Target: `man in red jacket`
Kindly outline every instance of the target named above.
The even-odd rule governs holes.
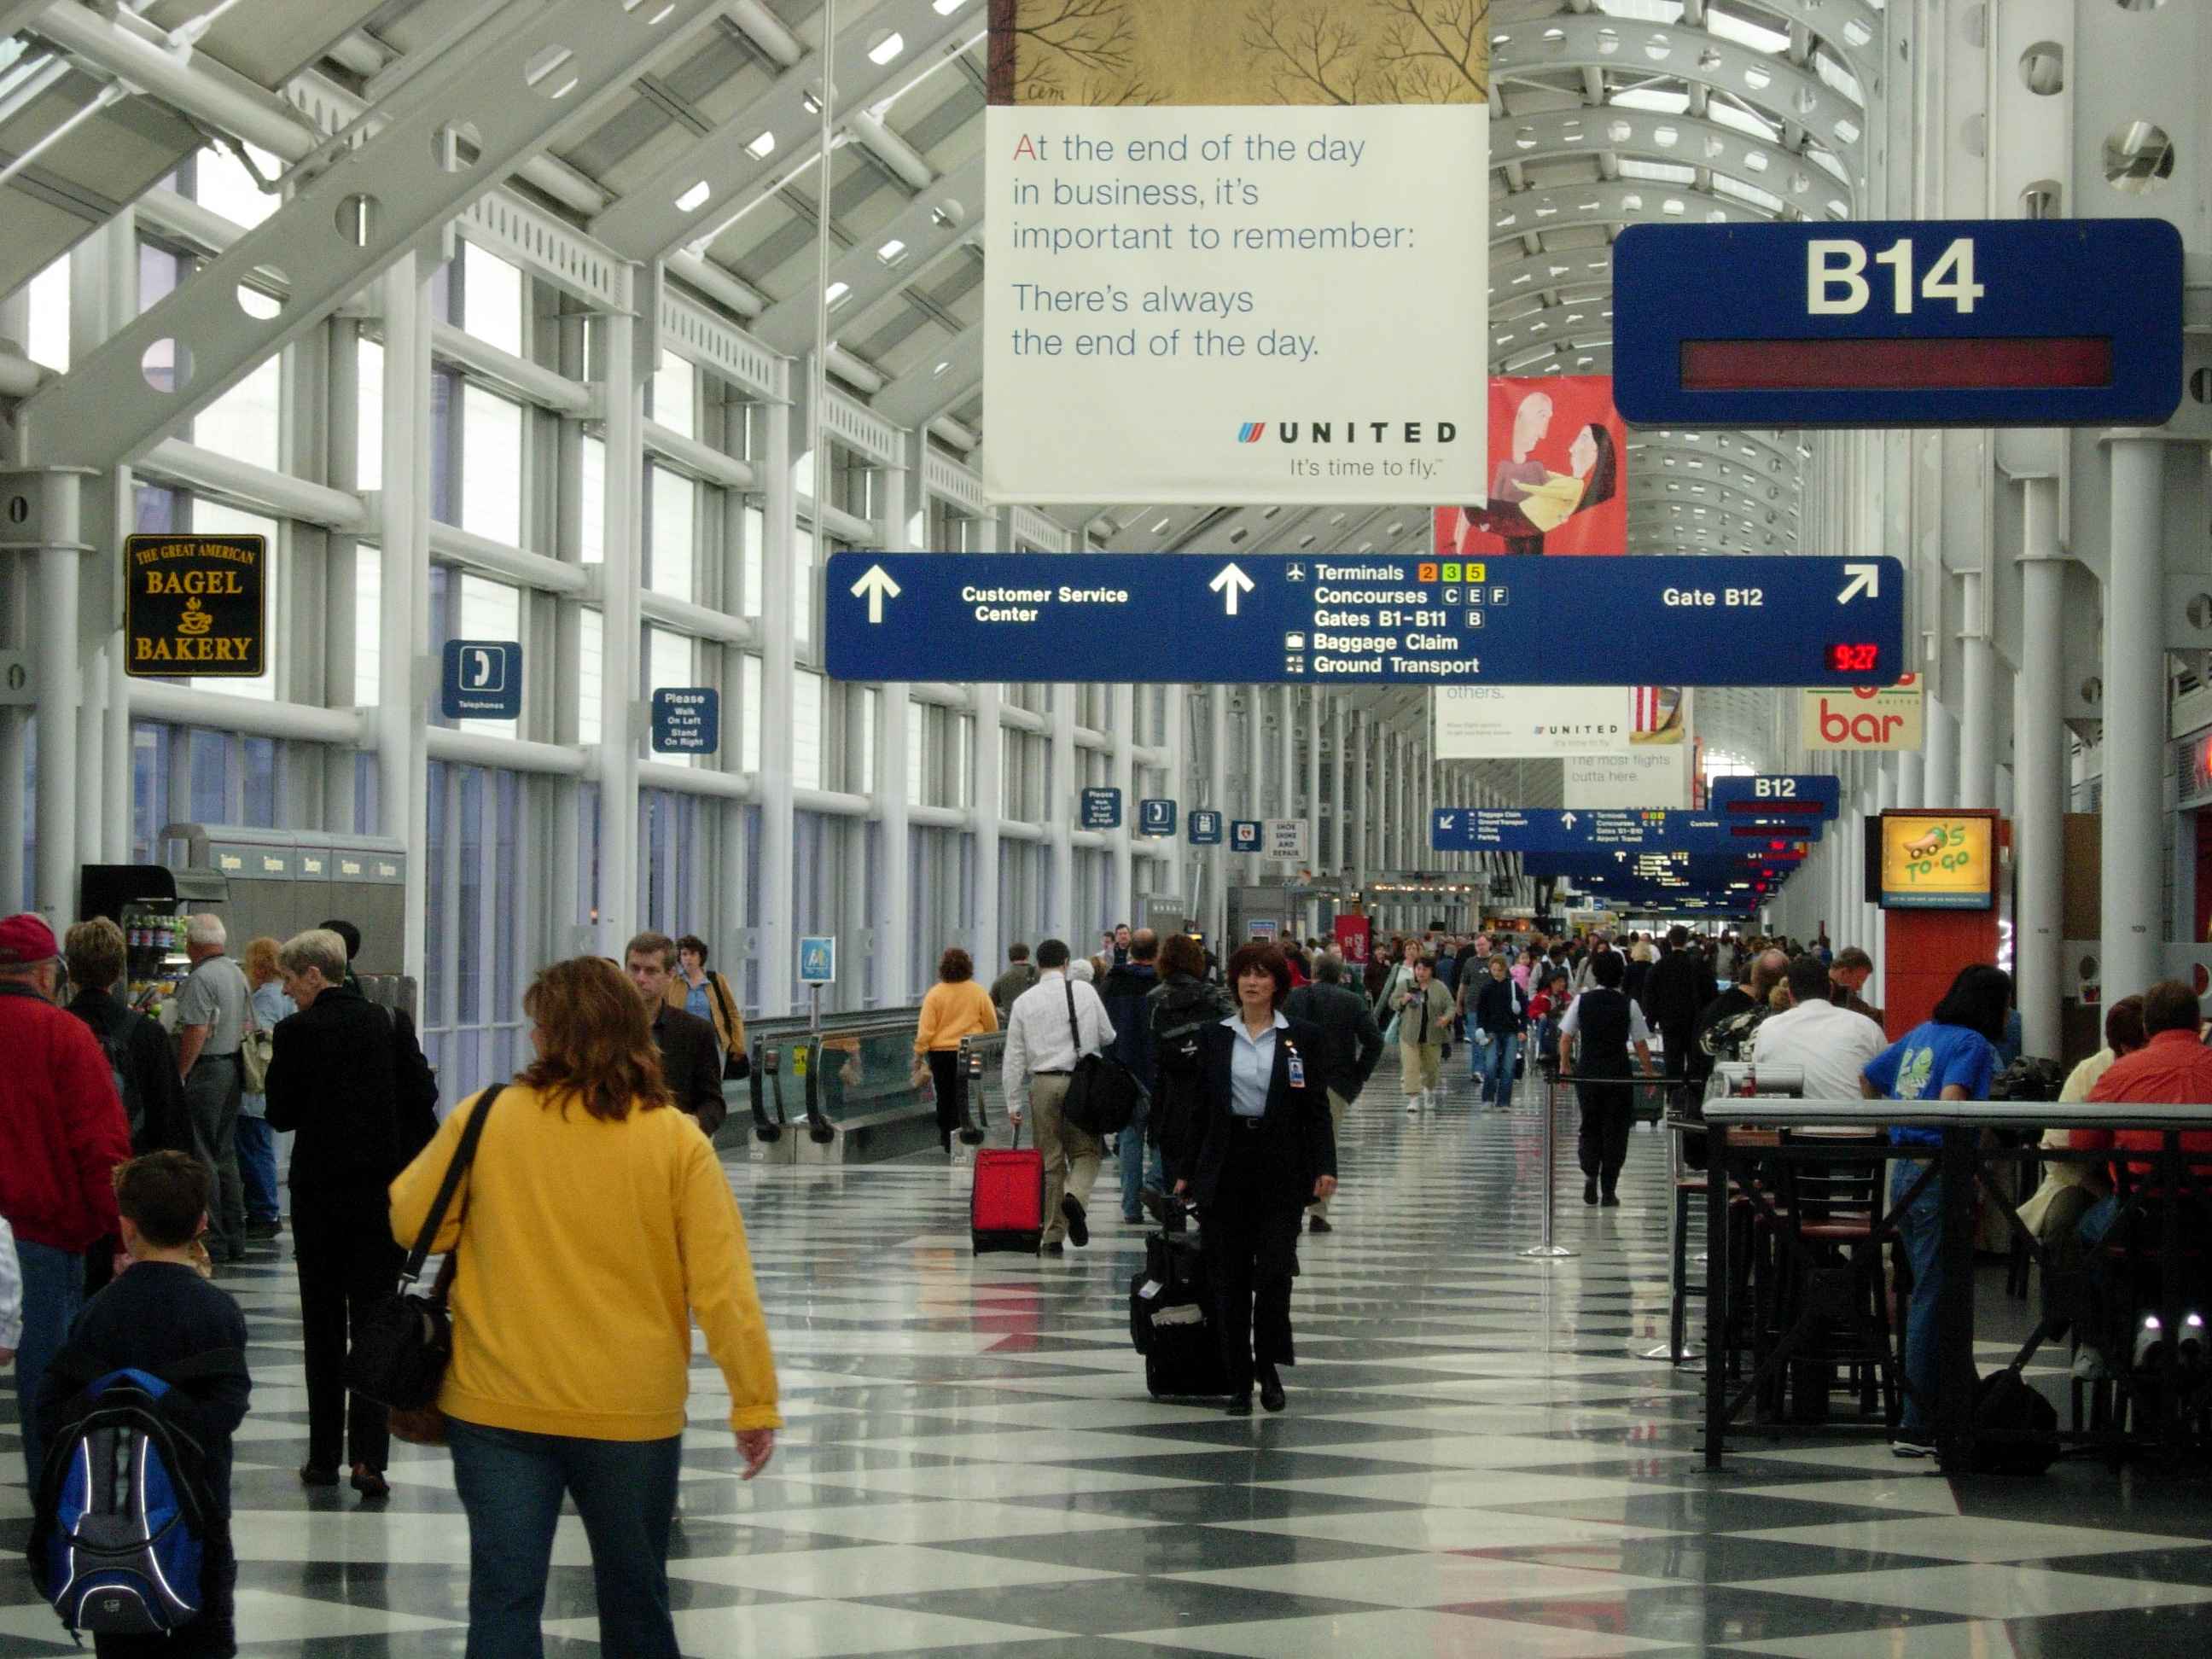
[[[32,1410],[40,1378],[68,1335],[82,1299],[88,1249],[119,1229],[111,1171],[131,1155],[127,1121],[108,1062],[87,1026],[53,1001],[59,975],[59,948],[51,928],[38,916],[24,913],[0,921],[0,1054],[8,1057],[0,1069],[0,1212],[12,1226],[22,1280],[23,1332],[15,1364],[19,1419],[28,1480],[36,1488],[44,1459]]]
[[[2212,1101],[2212,1053],[2200,1039],[2201,1006],[2192,988],[2179,981],[2156,983],[2143,994],[2142,1021],[2148,1040],[2145,1046],[2114,1062],[2100,1079],[2087,1098],[2092,1103],[2203,1103]],[[2152,1128],[2075,1129],[2070,1136],[2073,1151],[2116,1150],[2154,1153],[2164,1147],[2164,1132]],[[2100,1243],[2118,1217],[2118,1196],[2106,1199],[2086,1212],[2078,1226],[2083,1240]],[[2179,1135],[2182,1151],[2212,1153],[2212,1132],[2189,1129]],[[2151,1159],[2128,1159],[2135,1182],[2141,1187],[2155,1167]]]

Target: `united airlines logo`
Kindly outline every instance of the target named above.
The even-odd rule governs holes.
[[[1267,431],[1267,423],[1263,422],[1249,422],[1239,426],[1238,441],[1243,444],[1250,444],[1259,442]]]
[[[1353,446],[1365,444],[1450,444],[1455,442],[1458,432],[1457,422],[1448,421],[1329,419],[1243,422],[1238,427],[1237,442],[1247,445],[1262,442],[1272,428],[1278,442],[1286,445]]]

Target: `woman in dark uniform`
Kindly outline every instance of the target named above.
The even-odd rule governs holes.
[[[1204,1136],[1189,1188],[1200,1210],[1206,1261],[1231,1399],[1229,1415],[1249,1416],[1255,1377],[1265,1409],[1279,1413],[1287,1402],[1277,1366],[1294,1364],[1289,1305],[1296,1248],[1305,1206],[1335,1191],[1335,1145],[1327,1093],[1323,1033],[1310,1022],[1289,1020],[1279,1011],[1291,988],[1289,968],[1279,949],[1254,943],[1237,951],[1227,969],[1237,1012],[1202,1032],[1200,1071]]]
[[[1642,1012],[1621,990],[1626,966],[1620,952],[1610,950],[1593,958],[1591,970],[1595,983],[1574,1001],[1560,1027],[1559,1079],[1579,1075],[1582,1112],[1577,1157],[1585,1177],[1583,1203],[1618,1206],[1617,1185],[1627,1150],[1634,1103],[1629,1050],[1634,1049],[1638,1073],[1647,1080],[1653,1076],[1649,1048],[1650,1033]]]

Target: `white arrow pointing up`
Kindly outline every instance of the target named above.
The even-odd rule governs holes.
[[[1571,811],[1562,814],[1560,821],[1564,828],[1571,831],[1577,821],[1576,815]]]
[[[849,590],[854,595],[865,597],[868,603],[868,621],[872,625],[880,624],[884,619],[884,604],[885,598],[897,598],[902,590],[880,565],[872,565]]]
[[[1226,614],[1231,617],[1237,616],[1241,594],[1253,591],[1255,585],[1252,579],[1233,562],[1225,567],[1209,584],[1210,591],[1224,593]]]
[[[1862,593],[1869,599],[1879,598],[1880,566],[1875,563],[1854,563],[1844,565],[1844,573],[1851,579],[1838,596],[1838,604],[1845,604]]]

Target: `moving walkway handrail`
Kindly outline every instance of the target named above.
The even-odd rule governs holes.
[[[805,1106],[809,1138],[817,1145],[828,1145],[836,1139],[836,1128],[820,1106],[823,1052],[834,1042],[842,1046],[849,1040],[856,1050],[860,1041],[887,1036],[911,1036],[917,1026],[917,1019],[905,1019],[894,1013],[846,1016],[846,1022],[809,1035],[801,1047],[806,1057]]]

